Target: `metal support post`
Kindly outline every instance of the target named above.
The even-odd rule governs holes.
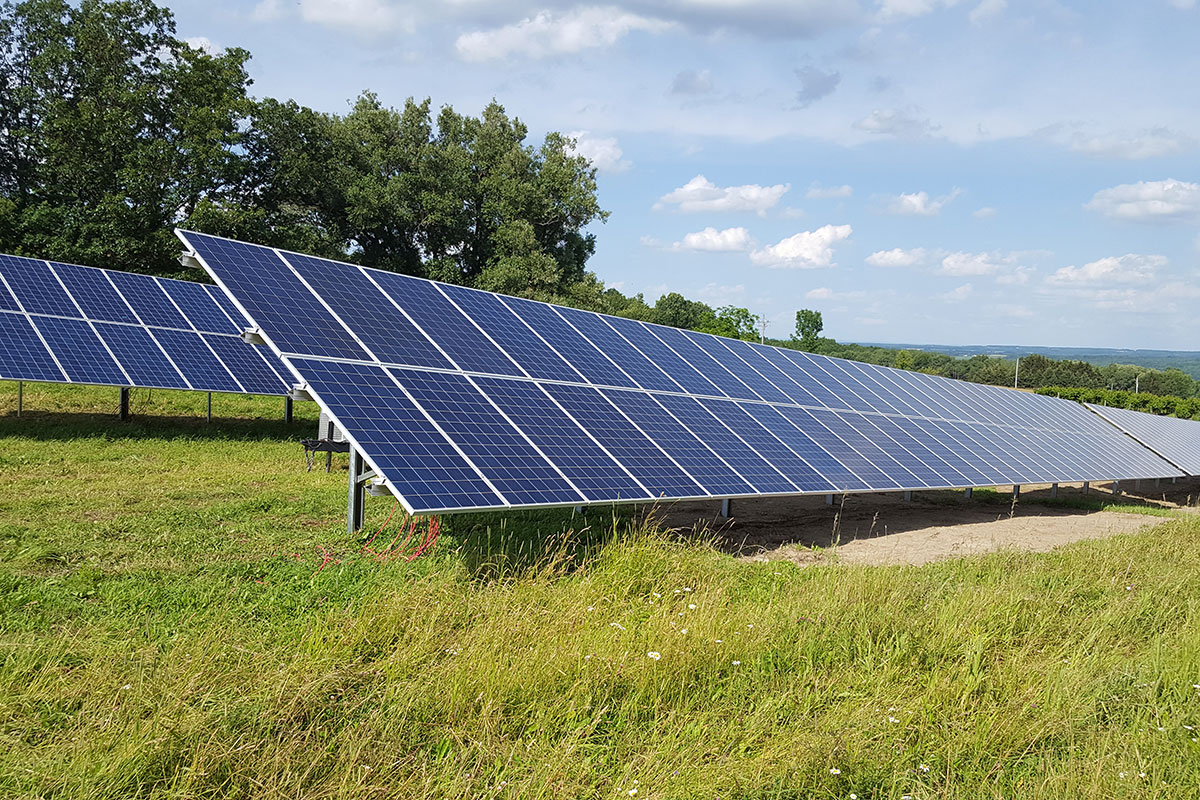
[[[1013,498],[1015,499],[1019,498],[1020,494],[1021,487],[1018,483],[1013,485],[1012,494]]]
[[[904,502],[911,502],[913,493],[909,490],[904,492]]]
[[[1058,483],[1051,483],[1051,498],[1058,498],[1059,485]]]
[[[1115,495],[1120,495],[1121,493],[1120,481],[1115,479],[1112,483],[1112,493]]]
[[[122,421],[129,421],[130,417],[129,403],[130,399],[130,390],[127,386],[120,389],[120,402],[119,419]]]
[[[206,421],[211,423],[212,419],[212,392],[207,392],[207,414]]]
[[[331,442],[334,440],[335,430],[335,426],[333,421],[329,420],[327,424],[326,439]],[[328,450],[326,453],[326,471],[328,474],[331,470],[332,462],[332,450]]]
[[[583,514],[584,508],[582,505],[576,505],[573,510],[573,514],[581,515]]]
[[[1171,480],[1172,484],[1176,484],[1177,480],[1177,477],[1172,477]]]
[[[972,499],[973,491],[973,487],[966,487],[964,491],[964,497],[968,500]]]
[[[730,498],[724,498],[721,501],[720,517],[725,518],[730,518],[731,502]]]
[[[1161,487],[1161,478],[1155,478],[1155,487],[1156,489]]]
[[[834,494],[826,494],[826,505],[833,505],[834,501]]]
[[[365,508],[365,494],[363,482],[361,478],[363,471],[363,461],[357,450],[352,447],[349,452],[348,503],[347,528],[348,532],[352,537],[362,526]]]
[[[18,394],[17,413],[17,417],[21,416],[23,408],[23,382],[18,380]]]
[[[293,399],[290,397],[285,397],[284,415],[285,419],[285,423],[289,424],[293,422]]]
[[[1134,483],[1134,487],[1135,491],[1140,489],[1141,480],[1139,479],[1135,479]]]
[[[1082,492],[1085,496],[1089,493],[1090,483],[1087,481],[1083,481]]]

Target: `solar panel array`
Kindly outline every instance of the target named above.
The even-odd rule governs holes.
[[[273,395],[285,395],[290,386],[286,371],[271,352],[244,343],[239,336],[247,323],[218,287],[176,280],[0,254],[0,379],[59,382]]]
[[[640,500],[910,490],[1053,481],[1061,482],[1179,475],[1177,470],[1076,403],[697,333],[414,278],[189,232],[177,233],[403,503],[412,513]]]
[[[1200,421],[1196,421],[1155,415],[1131,410],[1088,404],[1089,408],[1185,472],[1189,475],[1200,475]]]

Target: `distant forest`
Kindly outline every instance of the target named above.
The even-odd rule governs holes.
[[[0,3],[0,163],[0,251],[114,269],[207,281],[206,275],[179,267],[176,226],[473,287],[736,338],[758,340],[760,318],[741,306],[715,307],[669,292],[652,302],[608,287],[586,266],[597,242],[588,227],[607,218],[597,198],[596,170],[567,137],[553,132],[530,144],[526,126],[494,100],[476,117],[411,98],[399,109],[385,107],[372,92],[363,92],[345,115],[318,112],[288,100],[252,97],[246,66],[251,54],[237,47],[211,53],[178,40],[171,11],[148,0],[29,0]],[[822,337],[820,313],[800,309],[794,336],[771,344],[983,383],[1029,388],[1064,386],[1196,397],[1197,380],[1180,370],[1056,360],[1036,354],[1014,360],[983,355],[961,358],[939,352],[846,344]]]

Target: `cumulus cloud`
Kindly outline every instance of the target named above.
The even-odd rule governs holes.
[[[743,251],[750,248],[752,241],[747,229],[743,227],[733,227],[721,230],[711,227],[707,227],[701,231],[686,234],[681,241],[676,242],[672,245],[672,249],[682,251],[733,252]]]
[[[928,254],[924,248],[903,249],[899,248],[888,250],[876,251],[865,258],[866,263],[872,266],[887,268],[900,267],[910,267],[922,263]]]
[[[1007,7],[1007,0],[982,0],[968,15],[968,19],[973,26],[980,27],[998,17],[1004,12]]]
[[[939,214],[943,207],[960,194],[960,190],[956,188],[950,194],[934,199],[925,191],[908,194],[901,194],[889,199],[884,209],[885,213],[902,216],[935,216]]]
[[[987,253],[954,252],[943,258],[940,270],[941,274],[952,276],[977,276],[990,275],[999,271],[1002,265]]]
[[[1098,157],[1131,160],[1154,158],[1178,154],[1194,145],[1195,141],[1188,135],[1165,128],[1159,127],[1134,132],[1087,135],[1078,131],[1068,139],[1068,147],[1074,151]]]
[[[969,298],[973,292],[973,287],[971,283],[966,283],[948,292],[938,295],[938,298],[948,302],[962,302]]]
[[[801,89],[797,91],[797,103],[799,108],[806,108],[815,102],[833,93],[841,81],[841,74],[837,72],[825,72],[812,66],[794,70],[801,83]]]
[[[306,22],[371,35],[385,34],[399,29],[411,30],[414,24],[411,16],[400,13],[394,5],[384,0],[299,0],[297,5],[300,18]],[[280,0],[263,0],[254,7],[252,17],[259,21],[269,21],[278,19],[288,14],[288,6]]]
[[[750,257],[753,263],[772,268],[793,268],[808,269],[829,267],[833,265],[833,244],[848,238],[853,231],[850,225],[826,225],[813,231],[802,232],[782,240],[774,245],[768,245],[751,253]]]
[[[805,298],[811,300],[822,300],[831,299],[834,295],[833,291],[829,288],[825,287],[810,289],[805,295]]]
[[[992,217],[996,215],[997,211],[994,207],[982,207],[974,211],[972,215],[976,218],[983,219]]]
[[[777,205],[780,199],[790,188],[790,184],[780,184],[769,186],[753,184],[725,187],[717,186],[702,175],[698,175],[684,185],[662,196],[653,208],[660,209],[675,205],[681,212],[721,212],[752,211],[762,216],[769,209]]]
[[[908,18],[926,15],[938,9],[952,6],[956,4],[958,0],[878,0],[878,9],[877,16],[880,21],[887,22]]]
[[[812,199],[846,198],[852,195],[854,189],[849,185],[822,187],[814,184],[806,193],[805,198]]]
[[[696,71],[692,70],[686,70],[678,73],[673,80],[670,89],[670,94],[687,95],[695,95],[712,93],[714,89],[709,70]]]
[[[670,27],[670,23],[638,15],[611,6],[576,8],[561,14],[550,11],[544,11],[515,23],[490,30],[476,31],[460,35],[454,44],[459,56],[466,61],[485,61],[505,58],[515,55],[537,58],[571,54],[587,49],[611,46],[632,31],[658,32]],[[347,0],[353,2],[374,2],[374,0]]]
[[[931,136],[941,127],[933,124],[916,109],[892,109],[890,110],[874,110],[869,116],[854,123],[855,128],[871,134],[892,136],[899,139],[918,139]]]
[[[1127,254],[1122,256],[1102,258],[1079,267],[1075,266],[1063,267],[1047,278],[1047,284],[1061,286],[1088,284],[1137,283],[1143,283],[1153,280],[1161,269],[1169,263],[1166,257],[1158,255]]]
[[[1096,192],[1085,208],[1113,219],[1141,222],[1168,222],[1192,219],[1200,215],[1200,184],[1168,179],[1167,180],[1124,184]]]
[[[573,153],[585,157],[598,170],[602,172],[619,173],[627,170],[632,166],[632,162],[623,159],[623,153],[615,137],[596,137],[588,131],[573,131],[566,135],[575,142],[571,149]]]

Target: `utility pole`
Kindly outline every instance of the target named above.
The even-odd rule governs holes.
[[[1018,356],[1016,361],[1016,365],[1014,377],[1014,389],[1018,389],[1019,369],[1020,360]]]
[[[1135,393],[1139,393],[1140,389],[1140,374],[1135,376]]]
[[[764,316],[760,321],[761,327],[760,340],[760,344],[765,344],[765,327],[766,321]]]

